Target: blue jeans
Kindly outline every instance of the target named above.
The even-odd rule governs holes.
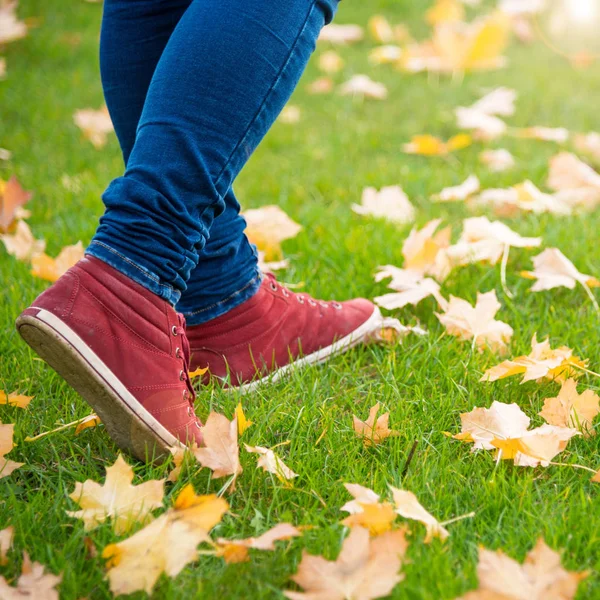
[[[86,253],[101,259],[176,306],[191,325],[203,323],[230,310],[255,294],[261,282],[256,253],[244,234],[245,223],[232,188],[234,180],[291,95],[313,51],[320,29],[333,18],[339,0],[105,0],[101,39],[100,61],[104,93],[127,166],[124,175],[112,181],[103,196],[106,211]]]

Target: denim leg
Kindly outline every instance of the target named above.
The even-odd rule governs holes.
[[[214,220],[226,211],[225,199],[234,180],[289,98],[314,48],[320,30],[333,16],[339,0],[194,0],[175,27],[156,67],[148,92],[125,174],[111,183],[103,197],[107,209],[87,252],[107,262],[172,303],[179,300],[207,242]],[[235,281],[235,292],[256,278],[256,268],[254,264]],[[221,271],[222,281],[228,281],[229,273]]]

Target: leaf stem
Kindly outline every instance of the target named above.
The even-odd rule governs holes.
[[[87,420],[91,416],[87,414],[87,416],[56,428],[39,434],[35,436],[31,437],[30,436],[26,437],[24,441],[29,442],[33,442],[52,434],[69,428],[77,425]]]
[[[582,286],[586,292],[586,293],[590,299],[598,315],[600,315],[600,307],[593,293],[587,283],[583,281],[579,281]]]
[[[598,473],[597,472],[597,471],[589,467],[583,465],[575,464],[563,463],[555,462],[551,462],[548,464],[555,466],[561,466],[568,467],[585,470],[594,474]]]
[[[476,513],[477,512],[473,511],[472,512],[462,515],[453,518],[446,521],[440,523],[440,526],[444,526],[444,527],[451,524],[468,518],[472,518],[475,517]]]
[[[505,243],[503,252],[500,272],[501,278],[501,284],[503,291],[508,298],[514,299],[514,294],[508,289],[506,281],[506,272],[509,255],[510,249],[510,245],[506,244]]]
[[[600,374],[590,370],[582,366],[575,363],[569,363],[569,367],[570,366],[574,368],[579,369],[584,372],[593,376],[600,378]]]

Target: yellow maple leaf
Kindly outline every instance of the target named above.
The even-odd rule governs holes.
[[[381,415],[377,417],[380,407],[379,402],[370,409],[368,417],[366,421],[362,421],[353,415],[353,429],[357,436],[363,439],[364,444],[367,446],[379,444],[388,437],[399,435],[398,431],[390,430],[388,426],[389,418],[389,412]]]
[[[593,482],[600,483],[600,470],[599,470],[592,476],[591,481]]]
[[[8,563],[7,556],[8,552],[12,546],[13,541],[14,537],[14,528],[10,526],[4,529],[0,530],[0,565],[4,566]]]
[[[106,479],[103,485],[88,479],[84,483],[76,482],[74,491],[68,496],[81,506],[81,511],[66,511],[69,516],[83,520],[86,532],[93,529],[110,517],[116,534],[121,534],[126,532],[137,523],[145,523],[152,519],[152,510],[162,506],[164,491],[164,480],[153,480],[132,486],[133,470],[125,461],[120,454],[114,464],[106,469]]]
[[[101,419],[95,414],[91,414],[79,421],[75,429],[75,435],[79,435],[83,431],[87,429],[96,427],[101,423]]]
[[[32,197],[32,193],[25,190],[14,175],[11,178],[7,181],[0,180],[0,232],[7,232],[12,229],[12,225],[15,219],[26,218],[29,216],[29,212],[23,209],[23,205],[27,203]]]
[[[15,587],[9,586],[5,578],[0,576],[0,598],[8,600],[18,600],[22,598],[29,598],[39,600],[59,600],[59,593],[55,588],[61,582],[62,578],[51,573],[45,573],[44,566],[36,562],[32,563],[27,553],[24,553],[21,574],[18,579]]]
[[[286,240],[294,237],[298,234],[302,227],[291,219],[279,206],[271,205],[255,209],[251,209],[244,212],[243,215],[246,220],[247,224],[246,234],[249,240],[258,247],[258,249],[264,252],[266,261],[279,260],[282,256],[281,243]]]
[[[27,261],[36,255],[44,252],[46,244],[44,240],[36,240],[33,235],[27,223],[22,220],[18,220],[14,234],[4,234],[0,235],[0,239],[4,244],[6,249],[9,254],[15,256],[18,260]]]
[[[260,456],[256,466],[262,468],[266,471],[276,475],[282,482],[288,482],[299,475],[293,472],[273,450],[259,446],[255,446],[255,447],[245,444],[245,449],[249,452],[259,454]]]
[[[367,528],[372,536],[376,536],[392,529],[392,526],[397,517],[397,515],[392,504],[388,502],[376,503],[363,503],[357,502],[361,509],[360,512],[356,512],[347,517],[341,522],[344,526],[351,527],[359,526]]]
[[[382,15],[373,15],[369,20],[367,26],[369,32],[372,38],[377,42],[381,44],[387,44],[393,41],[395,37],[394,30],[386,18]]]
[[[13,438],[14,430],[14,424],[3,424],[0,420],[0,479],[9,475],[15,470],[25,463],[18,463],[4,457],[14,448]]]
[[[395,512],[403,517],[421,522],[426,528],[426,534],[425,543],[431,542],[434,537],[439,537],[443,542],[450,534],[419,502],[417,498],[412,492],[398,489],[394,487],[390,486],[392,492],[395,505]]]
[[[442,156],[454,151],[462,149],[472,144],[472,139],[470,135],[462,133],[452,137],[446,142],[435,136],[428,134],[415,135],[411,139],[411,141],[403,146],[404,153],[415,154],[427,156]]]
[[[53,282],[57,281],[62,275],[76,263],[84,257],[84,249],[81,242],[76,243],[78,244],[64,247],[56,258],[52,258],[44,253],[33,256],[31,260],[32,268],[32,274],[37,277]]]
[[[464,20],[465,12],[464,7],[460,0],[436,0],[435,4],[425,12],[425,17],[427,22],[433,26],[439,23],[446,22],[455,22]]]
[[[99,110],[89,109],[81,109],[76,111],[73,116],[74,122],[82,131],[85,137],[97,148],[102,148],[107,143],[107,134],[114,130],[113,125],[107,107],[103,106]]]
[[[189,374],[190,379],[192,379],[203,376],[208,370],[208,366],[204,368],[198,368],[193,371],[192,370]]]
[[[12,392],[7,395],[4,391],[0,391],[0,405],[6,404],[10,406],[14,406],[20,408],[26,408],[34,397],[35,396],[28,396],[20,394],[16,392]]]
[[[244,433],[254,422],[247,420],[243,409],[241,401],[237,405],[235,412],[236,417],[238,426],[238,433],[241,437]]]

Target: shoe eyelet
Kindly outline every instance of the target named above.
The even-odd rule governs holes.
[[[183,399],[187,401],[188,399],[188,391],[186,388],[183,392]]]
[[[337,302],[333,302],[332,305],[336,310],[342,310],[343,307],[342,304],[341,304]]]
[[[296,296],[297,301],[301,304],[305,304],[304,297],[300,296]]]
[[[284,289],[282,289],[282,293],[284,297],[288,298],[290,296],[289,292],[288,292]]]
[[[317,306],[317,304],[314,300],[310,299],[308,301],[309,305],[313,307]]]
[[[319,305],[324,308],[329,308],[329,307],[328,303],[324,302],[325,301],[321,301],[320,300]]]
[[[275,292],[278,290],[277,286],[273,283],[271,283],[270,286],[271,290]]]
[[[176,358],[181,358],[180,352],[180,348],[178,346],[175,351],[175,354]]]
[[[177,336],[178,335],[176,326],[172,326],[171,331],[173,336]]]
[[[191,407],[188,407],[187,412],[188,416],[190,417],[194,416]]]
[[[202,426],[198,420],[195,421],[195,426],[199,429],[203,428],[202,427]]]
[[[183,370],[181,370],[179,376],[180,381],[183,381],[185,379],[185,375]]]

